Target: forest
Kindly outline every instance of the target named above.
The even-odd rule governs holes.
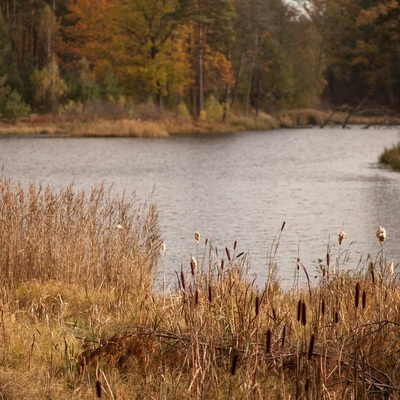
[[[345,105],[351,107],[363,106],[376,109],[397,110],[400,98],[400,46],[400,2],[393,0],[316,0],[288,2],[281,0],[0,0],[0,115],[3,120],[13,121],[32,112],[58,114],[84,109],[110,114],[125,107],[151,103],[158,108],[199,118],[216,109],[235,112],[242,115],[268,113],[283,109],[305,108],[330,109]]]

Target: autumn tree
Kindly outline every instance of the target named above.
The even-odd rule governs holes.
[[[390,105],[392,107],[398,107],[400,100],[399,92],[400,88],[400,52],[399,48],[400,40],[400,5],[398,1],[394,0],[389,0],[380,2],[362,10],[357,18],[357,26],[362,34],[357,40],[354,53],[353,64],[362,68],[362,75],[370,92],[370,96],[381,103]]]
[[[191,50],[193,70],[195,75],[196,109],[196,116],[201,117],[204,107],[204,96],[205,90],[212,91],[216,91],[218,96],[218,86],[215,82],[222,82],[225,86],[233,83],[230,58],[230,54],[234,35],[233,24],[235,16],[235,10],[232,0],[199,0],[195,2],[188,0],[179,0],[179,11],[176,16],[185,22],[192,31]],[[205,79],[205,71],[210,73],[210,80]],[[211,74],[212,70],[215,74]]]
[[[173,17],[177,4],[175,0],[123,0],[118,2],[114,13],[116,25],[118,29],[118,46],[113,47],[113,55],[124,87],[143,101],[149,96],[155,99],[160,108],[164,99],[182,95],[189,78],[189,68],[186,45],[187,30],[179,25]]]

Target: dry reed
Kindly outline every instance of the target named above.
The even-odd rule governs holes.
[[[80,399],[98,398],[217,399],[281,399],[298,398],[321,399],[344,398],[397,399],[400,393],[400,372],[398,368],[400,349],[400,288],[397,275],[385,268],[373,279],[369,257],[365,262],[364,271],[322,274],[317,284],[308,283],[306,289],[297,286],[293,291],[283,291],[273,273],[262,290],[248,274],[249,262],[247,253],[241,252],[236,242],[231,252],[226,246],[220,254],[206,239],[204,252],[198,251],[195,268],[190,257],[177,274],[176,287],[159,293],[151,286],[162,248],[155,207],[150,202],[137,206],[127,201],[126,197],[114,198],[102,185],[88,194],[78,192],[71,186],[58,192],[33,185],[26,191],[6,179],[0,182],[0,279],[3,287],[0,293],[0,396],[9,399],[75,398]],[[298,272],[308,276],[302,264]]]

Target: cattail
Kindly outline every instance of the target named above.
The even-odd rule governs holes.
[[[310,380],[309,378],[306,378],[305,387],[304,386],[305,392],[307,392],[309,391]]]
[[[200,233],[196,231],[194,235],[195,241],[197,243],[201,242],[200,241]]]
[[[206,238],[205,241],[205,245],[209,244],[208,243],[208,238]]]
[[[101,398],[102,396],[102,387],[101,382],[100,380],[96,380],[96,393],[98,398]]]
[[[327,259],[327,266],[329,269],[330,263],[330,255],[328,252],[326,257]]]
[[[193,257],[191,257],[190,265],[191,269],[191,272],[194,277],[197,267],[197,262],[195,258]]]
[[[181,279],[182,289],[185,291],[186,290],[185,279],[183,271],[181,271]]]
[[[271,331],[269,328],[266,333],[266,352],[269,353],[270,353],[271,347],[271,335],[272,337]]]
[[[315,336],[316,335],[312,334],[310,340],[308,354],[308,360],[311,360],[313,353],[314,344],[315,340]]]
[[[285,226],[286,222],[284,221],[281,227],[281,232],[282,232]]]
[[[282,331],[281,349],[283,349],[285,341],[286,331],[286,324],[285,324]]]
[[[342,229],[338,234],[338,239],[339,245],[341,245],[345,239],[347,235]]]
[[[299,271],[300,269],[301,264],[300,263],[300,258],[297,258],[296,265],[297,270]]]
[[[367,298],[365,290],[363,290],[362,297],[362,305],[363,309],[365,309],[367,300]]]
[[[360,289],[360,283],[358,282],[356,283],[355,292],[355,308],[357,309],[359,305]]]
[[[255,315],[257,316],[259,315],[260,299],[258,295],[257,295],[255,299]]]
[[[197,288],[195,291],[195,304],[197,307],[199,299],[199,293]]]
[[[244,253],[245,252],[240,252],[236,257],[236,258],[240,258]]]
[[[339,320],[339,315],[337,310],[335,313],[335,323],[338,324]]]
[[[373,262],[370,263],[370,268],[372,281],[373,285],[375,283],[375,279],[374,266]]]
[[[229,249],[227,247],[225,248],[227,257],[230,262],[231,260],[231,258]]]
[[[221,260],[220,266],[222,271],[224,268],[224,260]]]
[[[392,260],[388,267],[388,271],[390,275],[393,275],[394,273],[394,263]]]
[[[210,303],[212,303],[212,288],[210,284],[208,287],[208,298]]]
[[[306,303],[304,302],[302,302],[302,313],[301,311],[302,319],[302,325],[305,326],[307,321],[306,318]]]
[[[300,322],[301,316],[302,306],[302,302],[301,298],[298,302],[297,311],[297,321]]]
[[[386,237],[386,231],[384,227],[379,226],[378,231],[377,229],[376,235],[378,239],[381,244],[385,241]]]
[[[161,246],[161,250],[162,254],[164,254],[166,250],[166,245],[164,241]]]
[[[321,311],[322,315],[325,315],[325,301],[326,300],[322,299],[321,306]]]
[[[237,246],[237,242],[235,239],[234,244],[234,246],[233,247],[235,251]]]
[[[239,357],[239,355],[238,354],[234,354],[232,358],[231,370],[231,374],[232,376],[235,375],[238,361]]]

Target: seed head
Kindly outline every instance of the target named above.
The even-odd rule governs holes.
[[[388,267],[389,274],[392,275],[394,274],[394,263],[392,260]]]
[[[197,268],[197,262],[195,258],[193,257],[191,257],[190,265],[191,269],[192,276],[193,274],[194,276]]]
[[[383,243],[385,241],[386,237],[386,230],[382,227],[380,225],[377,231],[376,235],[380,243]]]
[[[162,254],[164,254],[166,250],[166,245],[164,241],[161,246],[161,250]]]
[[[199,243],[200,239],[200,233],[196,231],[194,235],[194,236],[196,243]]]
[[[345,239],[347,235],[346,234],[342,229],[338,234],[338,239],[339,245],[341,245]]]

